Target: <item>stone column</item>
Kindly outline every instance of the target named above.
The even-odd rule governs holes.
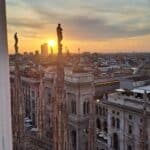
[[[9,62],[8,53],[7,42],[7,38],[6,19],[6,13],[5,4],[5,0],[0,0],[0,150],[12,150],[12,140],[11,121],[11,110],[10,93],[10,89],[9,72]]]

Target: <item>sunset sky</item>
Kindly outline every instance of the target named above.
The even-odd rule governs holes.
[[[7,0],[7,8],[8,30],[9,49],[10,53],[14,53],[13,43],[14,41],[13,36],[14,32],[18,32],[19,38],[20,38],[19,45],[21,52],[27,51],[31,51],[40,50],[40,45],[45,42],[51,39],[56,40],[56,27],[58,23],[61,23],[64,29],[64,48],[68,47],[71,52],[76,52],[79,47],[82,51],[99,52],[128,52],[139,51],[137,52],[146,51],[150,51],[150,0]]]

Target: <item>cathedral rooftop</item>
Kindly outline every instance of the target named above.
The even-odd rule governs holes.
[[[94,81],[94,77],[91,73],[87,72],[73,72],[71,73],[66,73],[65,76],[65,81],[75,83],[82,83],[93,82]]]

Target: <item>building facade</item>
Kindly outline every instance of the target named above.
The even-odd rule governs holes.
[[[94,91],[94,87],[93,82],[94,78],[93,78],[92,74],[87,73],[80,71],[76,72],[71,73],[73,74],[67,74],[65,77],[65,90],[67,103],[68,111],[68,126],[70,143],[70,150],[82,150],[95,149],[95,141],[96,143],[95,134],[95,114]]]
[[[124,150],[146,150],[150,149],[150,129],[150,93],[150,87],[148,86],[144,86],[146,87],[142,87],[129,91],[120,90],[116,93],[111,94],[105,102],[107,106],[108,110],[108,141],[109,149]]]

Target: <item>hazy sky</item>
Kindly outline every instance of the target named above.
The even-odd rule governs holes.
[[[17,31],[19,35],[20,41],[19,45],[22,51],[33,51],[40,48],[40,46],[43,42],[47,42],[50,38],[56,40],[56,29],[57,23],[61,23],[64,29],[64,47],[68,47],[72,51],[76,51],[79,47],[82,51],[86,51],[111,52],[117,52],[121,50],[124,52],[127,51],[150,51],[150,0],[7,0],[7,10],[9,42],[9,46],[10,52],[13,52],[13,33]]]

